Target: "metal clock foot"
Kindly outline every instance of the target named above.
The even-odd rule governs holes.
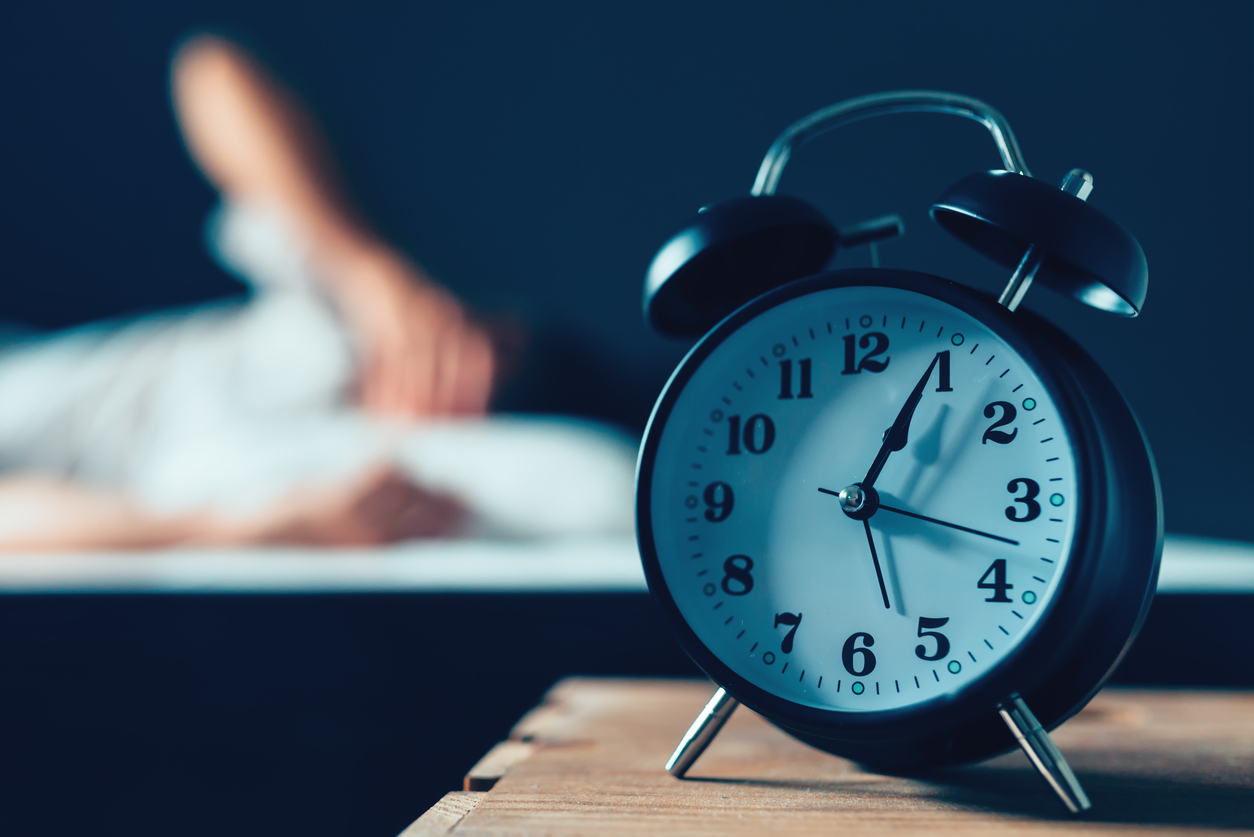
[[[692,724],[666,764],[666,770],[677,778],[682,778],[711,742],[739,704],[737,700],[728,695],[723,688],[719,688]]]
[[[1089,799],[1062,755],[1039,722],[1019,695],[1014,694],[998,704],[998,711],[1025,753],[1041,775],[1054,790],[1071,813],[1077,813],[1088,810],[1092,807]]]

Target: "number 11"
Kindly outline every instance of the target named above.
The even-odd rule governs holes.
[[[812,358],[798,359],[799,377],[799,391],[795,398],[812,398],[811,381]],[[792,359],[780,361],[780,390],[779,399],[793,399],[792,374]]]

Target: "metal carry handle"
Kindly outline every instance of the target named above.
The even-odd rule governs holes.
[[[983,124],[991,134],[1007,170],[1031,177],[1009,123],[1000,112],[980,100],[955,94],[937,91],[916,90],[881,93],[848,100],[817,111],[788,127],[773,143],[760,166],[751,195],[773,195],[794,148],[822,133],[856,121],[896,113],[944,113],[968,118]]]

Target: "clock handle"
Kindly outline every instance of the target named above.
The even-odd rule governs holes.
[[[690,727],[666,764],[666,770],[676,778],[683,778],[687,771],[705,750],[740,703],[720,687],[715,693]]]
[[[998,705],[998,712],[1029,759],[1041,775],[1054,790],[1068,810],[1073,814],[1088,810],[1093,806],[1076,777],[1046,731],[1019,695],[1014,693]]]

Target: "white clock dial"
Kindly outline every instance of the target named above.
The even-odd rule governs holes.
[[[718,345],[690,376],[664,416],[647,487],[652,539],[667,592],[702,644],[740,677],[771,694],[804,706],[852,712],[898,709],[953,694],[985,674],[1028,636],[1053,599],[1070,553],[1079,502],[1073,442],[1045,386],[1022,356],[973,317],[938,299],[892,287],[830,288],[786,301],[750,320]],[[839,492],[866,479],[884,440],[926,372],[903,448],[890,453],[873,482],[879,505],[865,522],[845,513]]]

